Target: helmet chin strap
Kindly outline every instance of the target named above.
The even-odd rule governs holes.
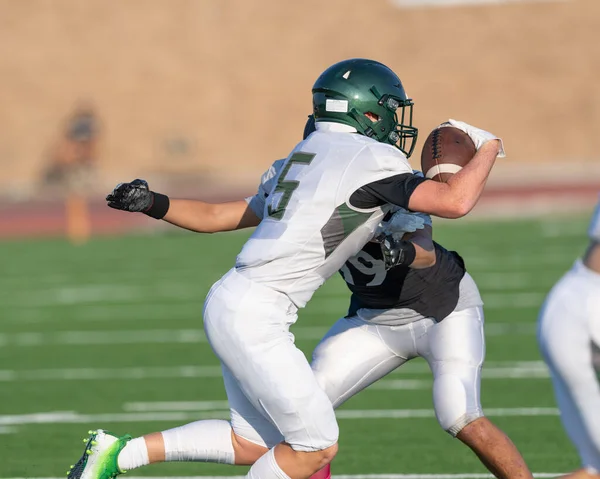
[[[361,129],[361,133],[370,138],[376,138],[375,132],[370,124],[366,122],[366,117],[354,108],[348,112],[349,116],[350,116],[357,122]]]

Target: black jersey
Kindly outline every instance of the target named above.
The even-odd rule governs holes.
[[[397,266],[386,271],[384,265],[380,243],[368,242],[358,254],[348,260],[340,271],[352,294],[348,316],[354,316],[359,309],[386,309],[409,308],[426,317],[432,317],[440,321],[449,315],[456,307],[459,297],[459,285],[466,271],[463,259],[455,251],[449,251],[434,242],[436,261],[434,266],[422,269],[415,269],[404,266]]]

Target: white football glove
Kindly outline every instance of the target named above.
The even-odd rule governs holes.
[[[391,234],[395,239],[399,239],[406,233],[411,233],[423,228],[427,225],[431,225],[431,220],[428,215],[420,213],[412,213],[402,209],[400,209],[392,215],[389,221],[387,221],[380,223],[375,234],[375,238],[380,238]]]
[[[473,141],[477,150],[478,150],[487,142],[495,139],[500,140],[500,148],[498,156],[500,158],[506,157],[502,139],[489,132],[473,126],[461,121],[450,119],[446,122],[441,124],[438,128],[449,126],[451,126],[459,129],[466,133]]]

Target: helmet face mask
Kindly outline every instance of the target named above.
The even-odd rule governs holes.
[[[408,158],[414,149],[418,131],[412,124],[412,101],[408,99],[400,80],[394,72],[384,65],[376,61],[363,59],[350,59],[335,64],[323,72],[313,86],[313,110],[316,121],[327,121],[345,124],[353,127],[360,133],[381,142],[390,144],[400,149]]]
[[[401,113],[399,118],[397,110],[396,112],[396,128],[389,136],[397,135],[397,140],[392,143],[395,138],[390,138],[390,142],[404,153],[408,159],[413,153],[418,135],[418,129],[412,126],[413,116],[413,105],[412,100],[408,99],[399,107]]]

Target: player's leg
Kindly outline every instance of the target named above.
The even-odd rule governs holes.
[[[198,421],[183,426],[133,439],[128,436],[119,437],[101,430],[91,432],[91,436],[87,442],[83,456],[68,474],[69,479],[103,479],[151,463],[169,461],[200,461],[233,464],[251,464],[282,439],[281,434],[271,422],[248,401],[229,369],[224,365],[224,379],[232,414],[232,422],[217,420]]]
[[[318,383],[326,393],[335,408],[382,377],[401,365],[416,354],[409,326],[392,329],[388,327],[371,324],[354,317],[339,319],[317,346],[314,351],[311,365]],[[315,475],[310,479],[329,479],[331,475],[330,467],[328,466]]]
[[[481,368],[485,354],[485,344],[483,330],[483,311],[481,307],[474,307],[459,311],[455,311],[439,323],[430,323],[427,334],[417,339],[419,353],[427,360],[434,375],[433,397],[436,416],[442,428],[469,446],[487,468],[497,477],[501,479],[518,478],[531,479],[532,475],[516,447],[505,434],[483,415],[480,403],[480,382]]]
[[[569,275],[557,285],[547,299],[540,314],[538,334],[540,349],[550,371],[558,406],[561,412],[561,419],[567,434],[578,450],[582,463],[582,469],[571,474],[576,477],[598,477],[600,473],[600,418],[597,413],[600,409],[600,386],[594,363],[594,356],[600,343],[600,301],[597,292],[600,283],[597,279],[589,281],[583,277]]]
[[[69,479],[93,479],[102,477],[106,473],[108,477],[146,465],[159,462],[187,461],[245,465],[251,465],[271,447],[280,442],[282,437],[278,430],[258,411],[254,408],[240,390],[230,372],[224,366],[223,370],[225,386],[231,409],[231,422],[222,420],[201,420],[160,432],[153,433],[133,439],[128,436],[119,437],[101,430],[91,432],[84,455],[68,474]]]
[[[393,332],[387,327],[370,324],[356,317],[339,319],[316,347],[313,353],[311,365],[318,383],[325,392],[335,408],[376,381],[401,365],[415,355],[413,344],[408,326],[394,328]]]
[[[148,458],[146,464],[140,464],[138,458],[142,455],[137,451],[138,446],[133,444],[139,439],[134,439],[123,449],[118,458],[120,470],[129,470],[149,463],[181,461],[188,462],[209,462],[242,465],[251,465],[270,448],[282,441],[282,437],[278,430],[258,411],[254,408],[243,394],[227,367],[223,366],[224,383],[231,412],[231,422],[222,420],[202,420],[164,431],[144,436],[139,448],[146,449]]]
[[[205,330],[211,346],[236,379],[243,393],[254,407],[270,420],[283,435],[285,442],[277,445],[255,463],[247,477],[305,479],[321,469],[333,459],[337,450],[338,427],[331,403],[319,385],[303,353],[295,347],[289,327],[296,319],[296,310],[286,296],[250,281],[233,270],[211,292],[206,303],[204,318]]]

